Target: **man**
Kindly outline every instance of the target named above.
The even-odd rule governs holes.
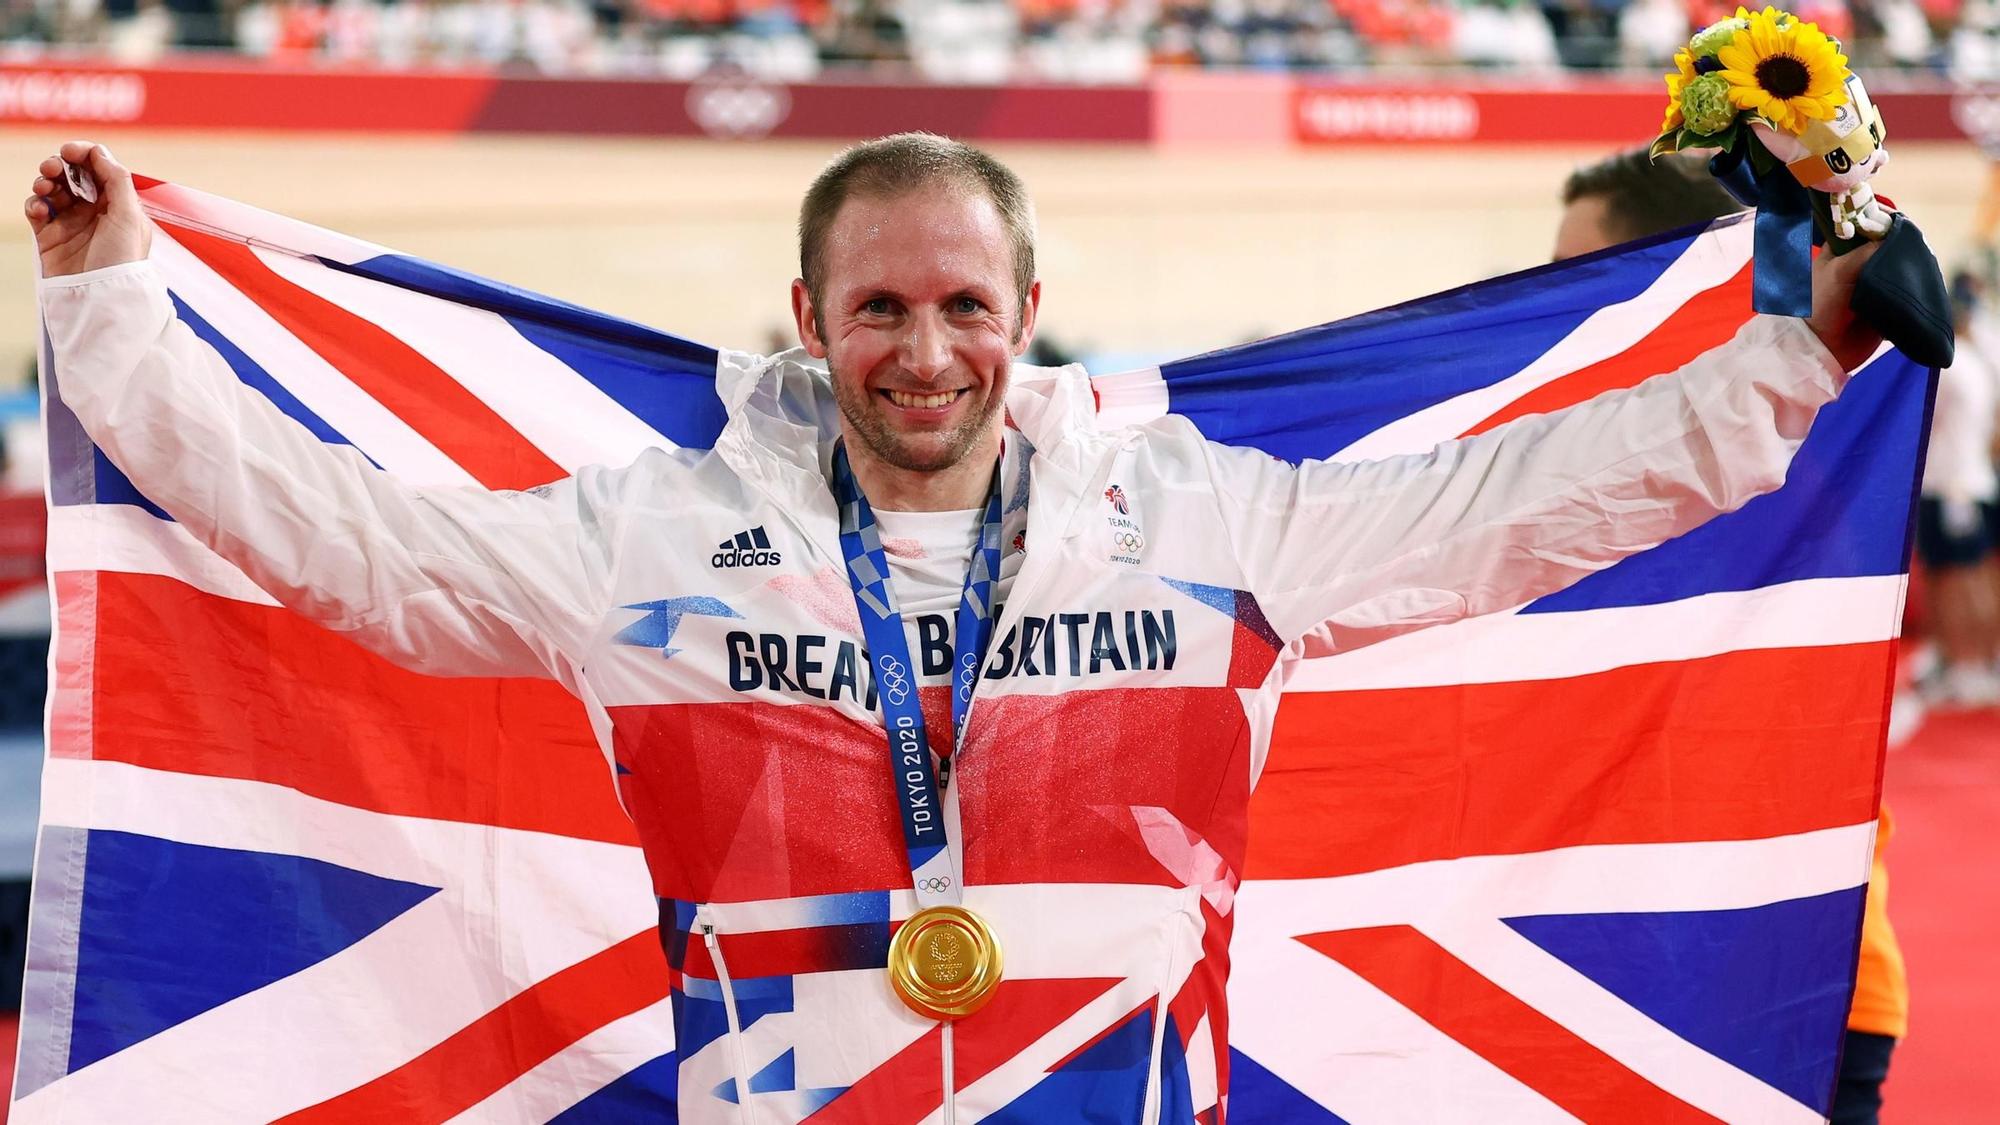
[[[649,860],[673,969],[683,1120],[796,1120],[814,1107],[793,1093],[821,1089],[850,1121],[882,1120],[919,1090],[947,1121],[984,1119],[1012,1098],[981,1078],[999,1066],[1064,1071],[1063,1094],[1107,1121],[1194,1120],[1227,1091],[1227,947],[1251,789],[1261,769],[1285,662],[1304,648],[1349,647],[1529,601],[1775,488],[1814,415],[1878,343],[1846,310],[1859,255],[1819,267],[1814,320],[1757,319],[1730,345],[1671,376],[1410,458],[1295,466],[1207,442],[1182,418],[1102,430],[1080,370],[1017,369],[1040,308],[1030,205],[1018,178],[978,150],[921,134],[861,144],[832,162],[804,197],[792,308],[804,354],[722,357],[717,389],[731,416],[712,453],[661,450],[523,493],[410,488],[294,426],[179,324],[146,254],[148,228],[126,171],[100,147],[74,143],[42,166],[26,209],[42,255],[44,319],[65,400],[109,456],[153,499],[277,598],[390,658],[432,673],[554,676],[581,697],[611,758]],[[1075,1062],[1032,1054],[1053,1011],[1117,1030]],[[61,185],[62,160],[91,168],[103,198],[86,206]]]
[[[1931,430],[1920,489],[1916,546],[1928,574],[1940,665],[1935,680],[1928,685],[1931,702],[1943,708],[1978,708],[2000,704],[2000,674],[1995,674],[1996,640],[2000,640],[2000,606],[1994,600],[1989,561],[1995,545],[1988,515],[2000,490],[1992,458],[1996,412],[1994,378],[1978,348],[1969,343],[1973,314],[1972,278],[1961,274],[1953,288],[1954,317],[1959,338],[1968,342],[1939,374]]]
[[[1705,160],[1673,153],[1654,161],[1644,148],[1623,151],[1573,171],[1564,184],[1562,198],[1564,209],[1552,258],[1558,261],[1601,250],[1621,243],[1740,211],[1744,207],[1725,191],[1705,169]]]
[[[1652,161],[1644,147],[1618,153],[1573,172],[1563,187],[1564,211],[1554,256],[1557,261],[1741,211],[1743,206],[1719,187],[1698,159],[1675,155]],[[1886,803],[1879,815],[1870,879],[1867,887],[1855,993],[1849,1013],[1831,1119],[1834,1125],[1875,1125],[1882,1102],[1881,1091],[1895,1044],[1907,1033],[1907,982],[1902,954],[1886,912],[1887,874],[1883,851],[1894,829]],[[1942,381],[1938,398],[1938,421],[1945,422],[1946,397]],[[1935,454],[1926,466],[1927,481],[1936,460]]]

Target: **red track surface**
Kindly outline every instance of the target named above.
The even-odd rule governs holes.
[[[1889,914],[1906,957],[1911,981],[1911,1031],[1894,1056],[1885,1095],[1885,1125],[1950,1125],[1991,1122],[2000,1099],[2000,1069],[1992,1065],[1996,1021],[2000,1015],[2000,861],[2000,714],[1931,716],[1909,743],[1890,752],[1886,773],[1886,793],[1896,820],[1896,833],[1886,852],[1890,879]]]
[[[0,1014],[0,1123],[4,1123],[8,1116],[8,1103],[11,1093],[18,1020],[13,1014]]]
[[[2000,848],[2000,713],[1931,716],[1910,742],[1890,753],[1886,783],[1898,830],[1887,855],[1891,873],[1891,915],[1910,967],[1912,999],[1911,1036],[1897,1051],[1886,1092],[1885,1125],[1954,1125],[1991,1122],[2000,1098],[2000,1069],[1990,1065],[1995,1023],[2000,1014]],[[11,1087],[17,1020],[0,1013],[0,1123],[6,1120],[5,1092]]]

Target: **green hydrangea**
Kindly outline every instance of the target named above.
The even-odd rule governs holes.
[[[1730,97],[1730,87],[1720,74],[1707,74],[1697,78],[1682,91],[1682,107],[1687,126],[1696,133],[1713,136],[1728,128],[1735,120],[1737,109]]]
[[[1715,56],[1721,48],[1730,44],[1735,34],[1744,27],[1743,21],[1731,18],[1718,21],[1696,34],[1689,43],[1689,48],[1694,58],[1698,59]]]

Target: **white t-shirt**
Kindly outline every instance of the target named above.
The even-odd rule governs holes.
[[[1973,338],[1960,339],[1954,363],[1940,372],[1931,432],[1921,489],[1923,496],[1961,504],[1994,501],[1997,482],[1990,452],[1995,426],[1995,378],[1990,365]]]
[[[927,686],[948,684],[955,617],[969,565],[980,534],[984,509],[935,512],[899,512],[874,510],[896,600],[902,614],[911,656],[919,671],[920,683]],[[996,589],[996,605],[1002,591]]]

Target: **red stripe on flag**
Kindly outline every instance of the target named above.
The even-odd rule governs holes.
[[[1762,838],[1872,820],[1893,659],[1892,642],[1737,652],[1697,660],[1636,666],[1562,680],[1287,695],[1280,709],[1267,765],[1253,797],[1247,879],[1333,876],[1469,855],[1526,853],[1570,845]]]
[[[1003,981],[987,1007],[954,1025],[954,1082],[963,1090],[1027,1048],[1118,982],[1107,978],[1020,978]],[[814,1125],[912,1125],[942,1106],[940,1032],[935,1028],[860,1079],[843,1094],[806,1119]]]
[[[1299,941],[1344,965],[1433,1026],[1583,1121],[1648,1122],[1716,1122],[1715,1118],[1669,1094],[1495,984],[1411,927],[1392,926],[1300,936]]]
[[[293,1123],[377,1121],[443,1121],[465,1111],[559,1051],[605,1025],[666,998],[667,978],[656,930],[647,930],[538,982],[406,1064],[351,1091],[280,1119]]]
[[[246,245],[169,222],[159,224],[206,265],[255,302],[307,346],[489,488],[525,489],[565,477],[565,472],[481,400],[421,354],[383,328],[279,276]]]
[[[934,1026],[911,1044],[859,1078],[851,1087],[806,1119],[812,1125],[895,1125],[918,1122],[942,1105],[942,1028]]]
[[[987,1008],[956,1025],[954,1051],[956,1085],[963,1090],[1018,1054],[1120,982],[1113,978],[1055,978],[1051,979],[1019,979],[1004,983]]]
[[[1693,296],[1652,332],[1625,351],[1551,381],[1527,393],[1468,430],[1462,437],[1478,434],[1525,415],[1552,412],[1587,400],[1605,391],[1633,386],[1655,375],[1674,371],[1704,352],[1728,340],[1751,313],[1751,267],[1747,262],[1731,280]]]
[[[161,576],[105,572],[89,575],[64,572],[55,578],[67,652],[72,636],[94,636],[94,683],[109,692],[80,719],[91,731],[91,757],[157,769],[286,785],[312,796],[378,812],[487,824],[625,844],[636,842],[579,703],[552,682],[526,679],[437,678],[405,671],[283,608],[254,605],[208,594]],[[58,659],[59,685],[73,679]]]

